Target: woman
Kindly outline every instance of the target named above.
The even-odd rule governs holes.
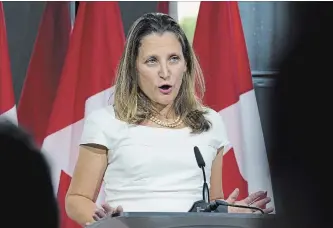
[[[206,171],[211,199],[223,199],[221,167],[223,151],[228,142],[224,125],[219,114],[211,109],[203,106],[199,101],[204,92],[204,80],[196,57],[182,29],[170,16],[158,13],[150,13],[144,15],[135,22],[129,32],[124,52],[118,69],[115,90],[114,105],[93,112],[86,118],[80,148],[80,153],[66,200],[66,211],[71,218],[81,224],[97,220],[109,213],[117,210],[134,211],[187,212],[194,202],[202,198],[203,174],[197,165],[193,150],[194,146],[199,147],[206,164]],[[266,205],[270,200],[263,192],[258,192],[237,203],[258,206]],[[105,183],[106,203],[101,210],[96,208],[95,201],[103,178]],[[238,193],[237,189],[228,197],[227,202],[235,203]],[[237,212],[252,213],[251,209],[229,208],[229,212]],[[268,213],[273,210],[269,208],[264,211]]]

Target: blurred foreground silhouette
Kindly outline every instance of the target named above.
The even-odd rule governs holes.
[[[1,205],[3,208],[4,213],[2,213],[3,223],[10,223],[9,227],[26,227],[31,226],[37,228],[57,228],[59,227],[57,202],[53,190],[49,167],[45,159],[33,142],[27,133],[22,130],[11,123],[0,119],[0,145],[1,151],[0,156],[1,166],[1,191],[2,201]]]
[[[333,164],[330,158],[332,154],[332,135],[331,120],[333,116],[330,110],[332,105],[332,95],[333,85],[328,81],[333,76],[332,72],[333,62],[332,56],[333,50],[333,6],[332,2],[293,2],[292,7],[293,16],[290,22],[295,36],[291,38],[289,46],[281,60],[281,66],[274,95],[274,107],[272,111],[273,119],[273,131],[276,139],[274,148],[269,159],[272,173],[273,188],[278,189],[275,193],[279,206],[277,213],[289,227],[301,228],[312,227],[333,227],[332,221],[333,217],[332,189],[330,185],[333,179],[332,174],[332,168]]]

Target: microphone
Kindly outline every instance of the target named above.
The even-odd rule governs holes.
[[[263,210],[261,208],[257,207],[241,205],[233,204],[229,204],[228,202],[220,200],[216,200],[213,202],[209,203],[205,209],[204,208],[203,212],[217,212],[219,206],[225,206],[236,207],[250,209],[257,211],[259,211],[263,214],[265,214]]]
[[[203,186],[203,193],[202,191],[203,196],[203,200],[207,203],[211,202],[210,201],[209,190],[208,185],[206,181],[206,176],[204,166],[205,168],[205,162],[202,156],[198,147],[196,145],[194,148],[194,152],[197,163],[199,167],[200,168],[202,169],[204,181]]]
[[[260,211],[263,215],[265,213],[264,212],[261,208],[257,207],[241,205],[233,204],[229,204],[228,202],[221,200],[215,200],[212,202],[210,202],[209,190],[208,185],[206,181],[206,176],[204,166],[205,168],[205,162],[199,149],[196,145],[194,148],[194,152],[198,167],[202,169],[204,181],[203,188],[203,200],[200,200],[194,203],[189,211],[190,212],[217,212],[228,213],[228,206],[231,207],[235,207],[251,209],[256,211]]]

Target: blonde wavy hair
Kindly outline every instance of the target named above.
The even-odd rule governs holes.
[[[139,124],[146,120],[152,115],[156,115],[157,111],[154,108],[151,101],[143,92],[139,87],[138,82],[138,76],[136,68],[136,61],[141,43],[142,38],[152,33],[162,34],[165,32],[170,32],[174,33],[180,42],[187,67],[179,92],[175,99],[173,106],[175,113],[183,119],[184,124],[192,129],[192,133],[200,133],[209,130],[211,123],[205,117],[206,112],[202,104],[202,100],[205,90],[205,85],[202,71],[194,52],[184,32],[176,21],[168,15],[160,13],[147,13],[135,21],[129,31],[123,54],[119,65],[117,71],[115,86],[114,102],[114,106],[117,118],[123,121],[133,124]]]

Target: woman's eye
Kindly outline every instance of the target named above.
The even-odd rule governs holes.
[[[157,62],[156,59],[148,59],[146,62],[146,63],[151,64],[153,64]]]
[[[173,56],[170,58],[171,62],[178,62],[180,58],[177,56]]]

